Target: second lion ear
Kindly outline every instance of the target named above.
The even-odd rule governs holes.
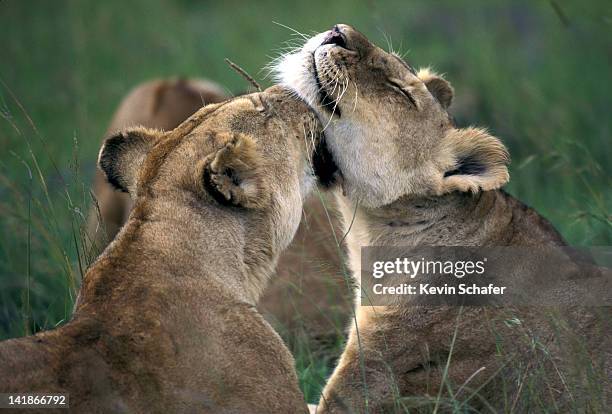
[[[108,181],[112,185],[117,189],[135,196],[138,174],[140,169],[147,154],[154,144],[159,135],[158,131],[148,129],[141,127],[136,127],[121,132],[108,137],[104,142],[100,151],[98,159],[98,165],[105,174]]]
[[[267,204],[270,195],[265,187],[265,180],[263,172],[263,162],[257,151],[255,142],[249,136],[242,134],[227,135],[225,144],[220,148],[205,158],[198,169],[198,179],[202,184],[205,191],[221,204],[249,208],[260,208]]]
[[[428,67],[423,69],[420,69],[417,75],[425,85],[428,90],[438,101],[444,109],[448,109],[452,102],[454,95],[454,90],[450,83],[442,77],[433,72]]]
[[[445,165],[439,193],[446,193],[454,191],[467,192],[474,192],[491,190],[500,188],[510,180],[507,166],[509,162],[509,155],[506,148],[499,139],[489,134],[484,130],[476,128],[462,128],[448,131],[442,142],[443,165]]]

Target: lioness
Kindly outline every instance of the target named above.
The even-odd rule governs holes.
[[[69,392],[71,408],[76,412],[131,412],[290,413],[307,412],[290,354],[277,334],[254,308],[282,250],[288,246],[300,222],[302,201],[315,183],[310,161],[321,130],[309,107],[279,87],[205,107],[169,133],[143,128],[132,128],[105,140],[98,161],[109,182],[132,197],[135,203],[125,226],[85,275],[72,320],[59,329],[0,343],[0,392]]]
[[[324,126],[326,141],[341,174],[341,188],[335,192],[345,231],[351,269],[357,282],[361,276],[361,246],[563,246],[564,240],[548,221],[500,189],[508,180],[508,153],[501,141],[479,128],[456,128],[447,111],[454,94],[449,82],[428,70],[417,72],[398,56],[383,51],[350,26],[339,25],[310,39],[301,50],[283,58],[277,68],[280,84],[292,88],[314,108]],[[384,412],[408,409],[441,410],[468,410],[469,406],[510,411],[573,410],[603,410],[609,397],[610,360],[609,308],[599,308],[607,325],[597,322],[597,312],[577,308],[570,311],[572,322],[555,332],[539,310],[471,307],[462,310],[455,307],[414,307],[408,300],[399,307],[356,307],[357,315],[344,352],[320,399],[319,412]],[[585,351],[586,359],[576,358],[577,348]]]
[[[325,208],[331,205],[324,192],[317,192],[304,201],[304,215],[293,241],[279,259],[276,274],[261,298],[258,308],[270,323],[288,339],[303,344],[316,358],[328,354],[342,335],[337,328],[347,322],[350,309],[350,291],[347,287],[335,238],[340,239],[339,226],[334,214],[325,212]],[[128,127],[141,126],[169,131],[177,126],[206,104],[222,102],[230,97],[221,86],[211,81],[200,79],[158,79],[141,84],[132,89],[121,102],[113,116],[106,135]],[[89,212],[87,231],[92,257],[103,250],[125,223],[133,204],[128,194],[117,191],[106,179],[102,171],[98,170],[93,183],[94,204]]]

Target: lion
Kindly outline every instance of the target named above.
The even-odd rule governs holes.
[[[303,200],[314,187],[313,159],[321,128],[309,107],[280,87],[206,106],[169,133],[141,127],[129,128],[105,140],[99,155],[99,166],[115,189],[128,193],[135,202],[125,225],[85,275],[71,321],[58,329],[0,343],[0,393],[34,392],[69,393],[71,410],[85,413],[120,412],[298,413],[308,412],[295,371],[293,358],[281,339],[255,308],[282,250],[289,245],[299,225]]]
[[[351,291],[347,286],[348,272],[343,269],[342,254],[335,241],[342,239],[335,213],[325,211],[333,205],[325,191],[317,191],[305,200],[303,218],[293,241],[280,258],[274,277],[257,306],[266,319],[288,340],[306,348],[316,358],[337,354],[338,344],[344,334],[340,328],[348,321],[351,305]],[[211,81],[202,79],[156,79],[137,86],[123,99],[112,118],[106,135],[128,127],[141,126],[168,131],[176,127],[205,104],[221,102],[230,98],[223,87]],[[128,194],[116,191],[108,182],[102,172],[98,169],[93,184],[94,203],[88,214],[87,232],[93,256],[111,242],[125,222],[132,207],[132,202]]]
[[[428,69],[417,71],[397,55],[383,51],[350,26],[339,25],[308,40],[300,50],[282,57],[276,69],[279,84],[292,89],[315,109],[324,127],[325,141],[339,171],[335,195],[346,239],[350,267],[358,286],[361,275],[361,246],[516,246],[562,248],[567,243],[546,219],[501,189],[508,180],[509,153],[500,140],[481,128],[457,128],[448,112],[454,93],[449,82]],[[415,307],[408,299],[397,306],[356,306],[356,316],[344,351],[321,396],[317,412],[377,413],[410,410],[439,411],[481,408],[509,411],[575,410],[600,411],[610,403],[611,344],[609,333],[610,308],[572,307],[565,316],[572,320],[557,331],[546,322],[543,309],[475,307]],[[586,359],[576,358],[576,349],[583,349]]]

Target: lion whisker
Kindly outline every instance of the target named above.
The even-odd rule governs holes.
[[[306,35],[291,27],[275,21],[272,21],[272,23],[284,28],[285,28],[291,31],[295,34],[301,37],[305,40],[307,40],[310,38],[306,36]]]

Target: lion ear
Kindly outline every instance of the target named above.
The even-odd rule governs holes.
[[[228,134],[225,143],[222,147],[206,157],[199,168],[198,179],[202,184],[205,191],[221,204],[249,208],[262,208],[270,198],[264,184],[263,162],[257,151],[255,143],[251,137],[243,134]]]
[[[428,67],[423,69],[420,69],[417,75],[425,85],[428,90],[438,101],[444,109],[448,109],[452,102],[454,95],[454,90],[450,83],[442,77],[433,72]]]
[[[509,181],[509,175],[507,167],[509,160],[509,155],[506,148],[499,139],[490,135],[484,130],[476,128],[466,128],[462,129],[451,129],[443,139],[443,152],[447,161],[443,163],[447,166],[443,171],[442,184],[440,190],[441,194],[454,191],[469,192],[474,192],[498,189]]]
[[[98,159],[98,165],[104,173],[110,184],[120,191],[127,192],[133,195],[136,191],[138,173],[147,154],[153,145],[159,135],[158,131],[148,129],[141,127],[136,127],[120,132],[109,137],[105,140],[100,151]]]

